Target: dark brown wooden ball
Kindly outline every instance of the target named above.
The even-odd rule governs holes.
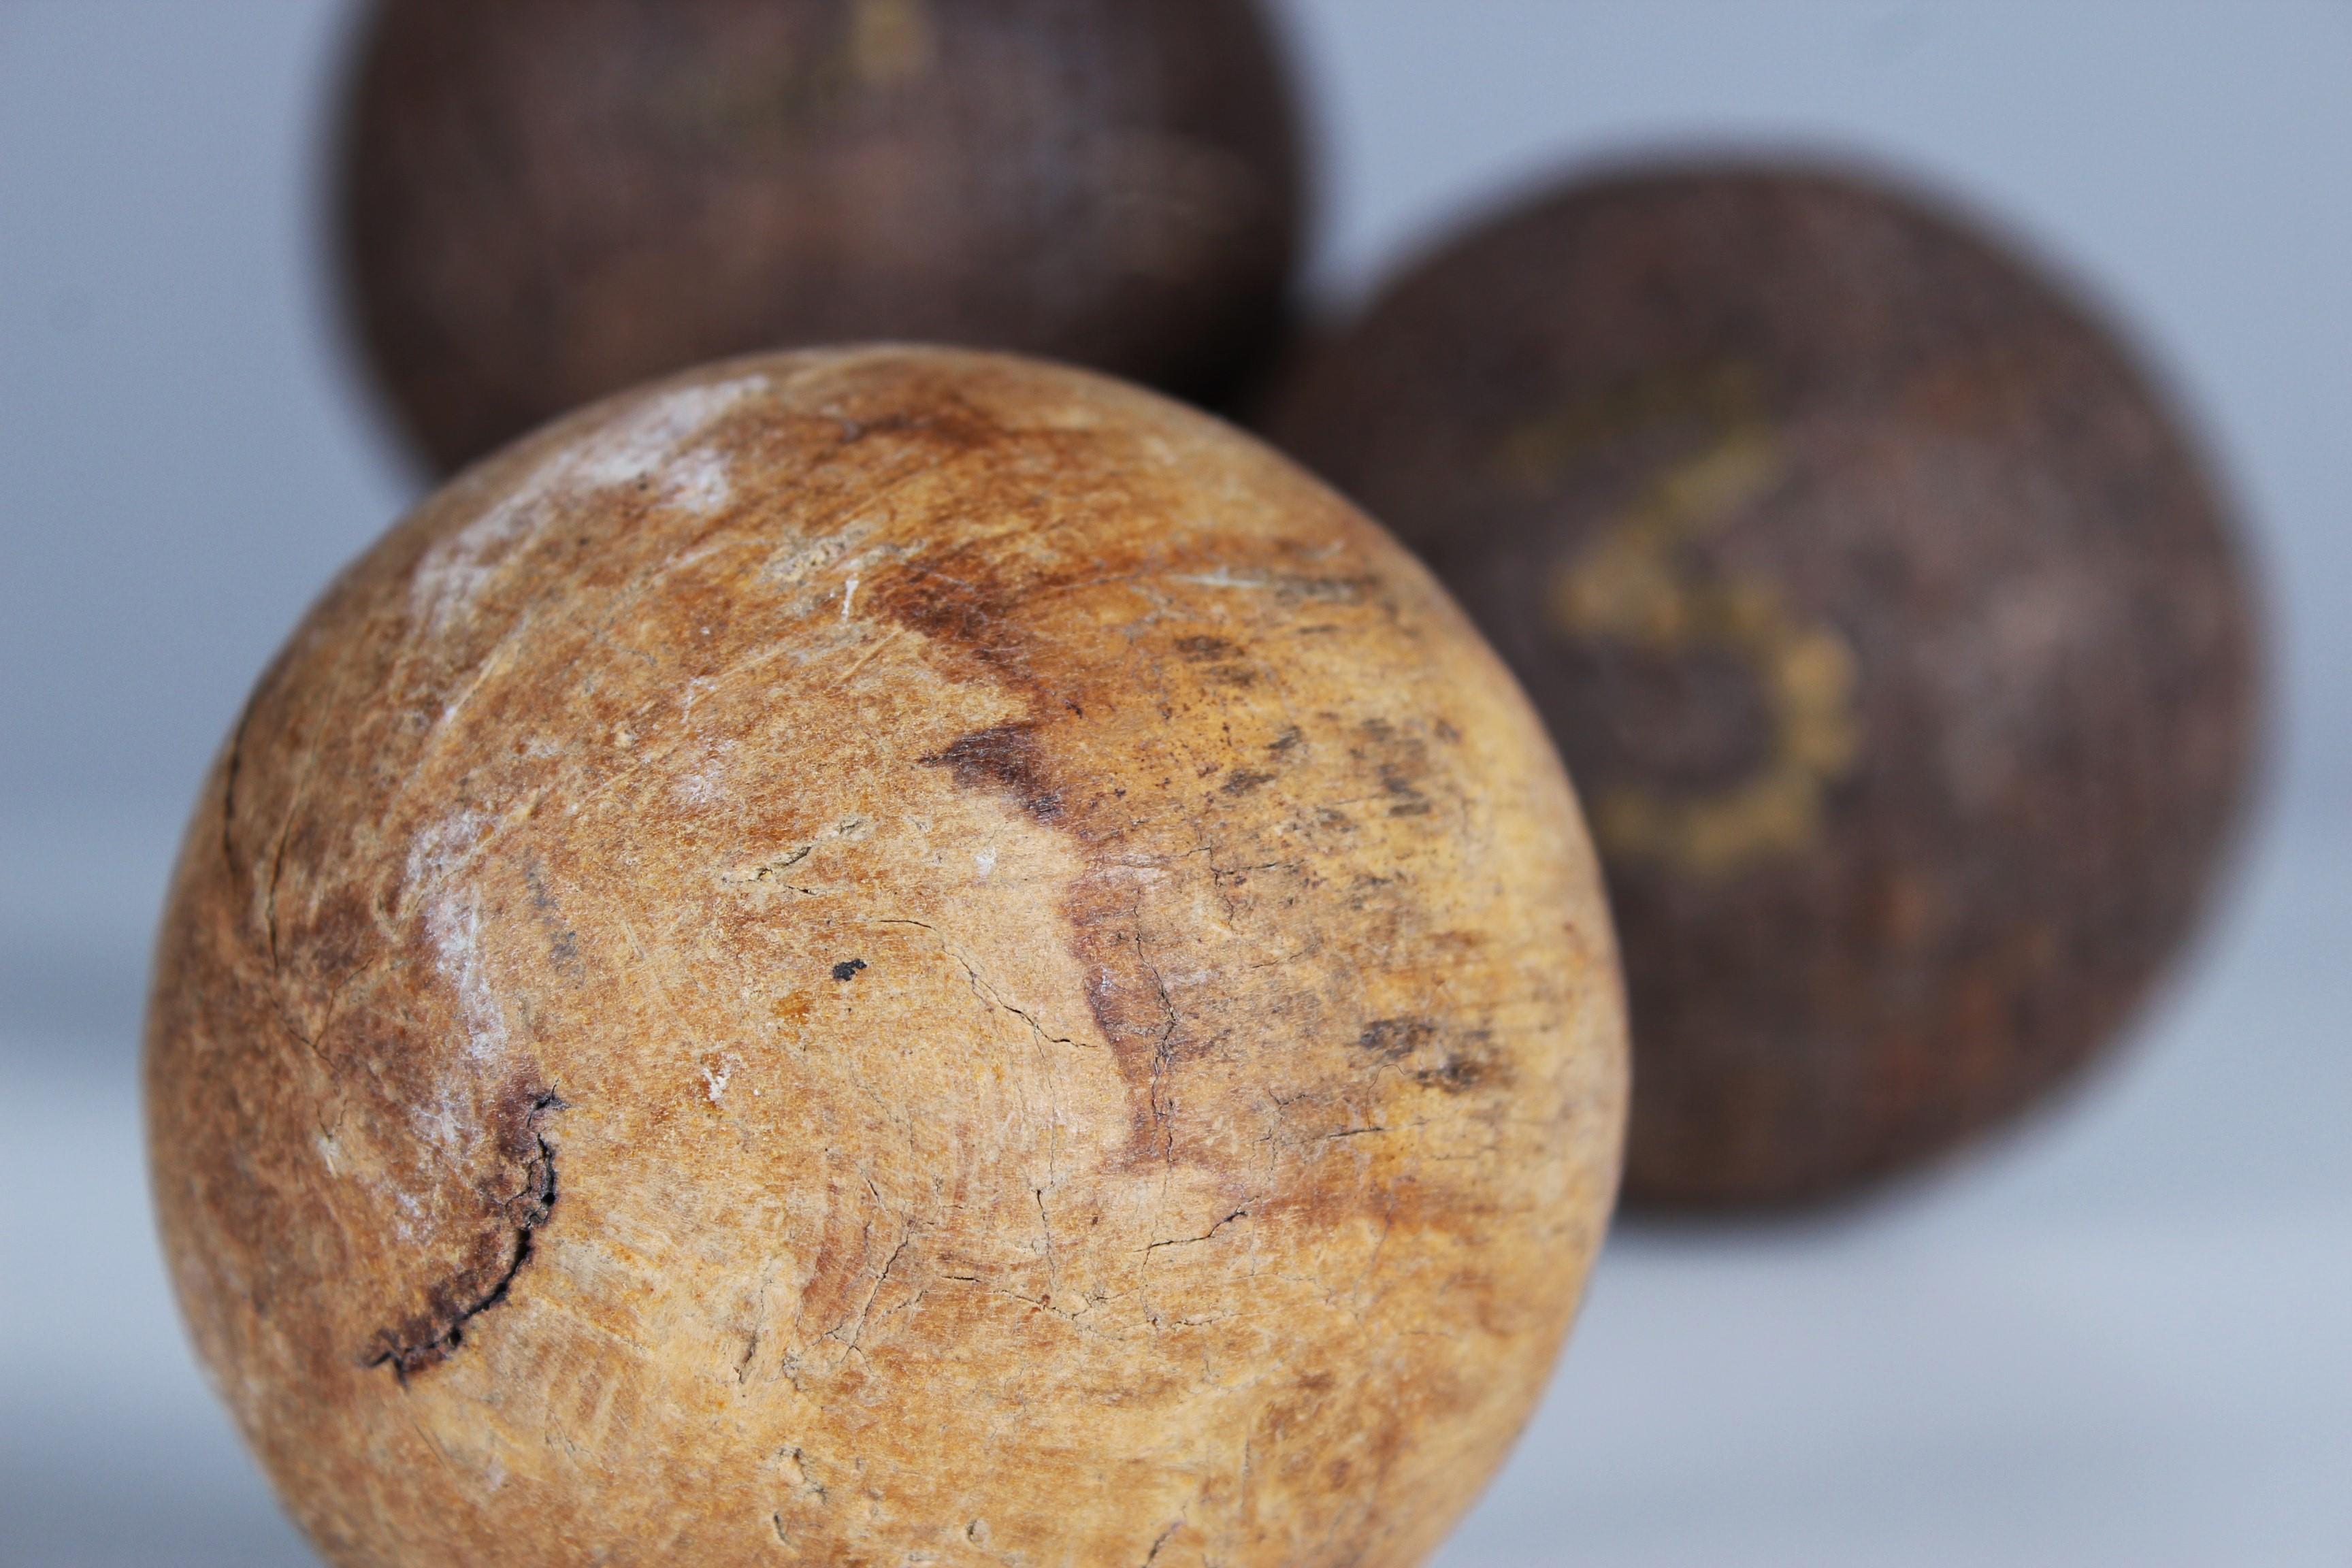
[[[2177,420],[2116,341],[2058,287],[1954,216],[1850,175],[1798,168],[1691,166],[1628,173],[1543,195],[1457,239],[1388,288],[1356,326],[1290,380],[1267,419],[1276,435],[1422,550],[1512,663],[1561,744],[1601,839],[1629,969],[1637,1057],[1628,1194],[1651,1204],[1710,1206],[1811,1200],[1921,1162],[2015,1113],[2071,1076],[2113,1037],[2193,924],[2247,789],[2258,724],[2256,611],[2230,525]]]
[[[339,201],[348,291],[366,353],[410,433],[434,464],[450,469],[575,405],[653,375],[724,355],[774,346],[881,338],[979,343],[1082,363],[1202,401],[1222,396],[1276,337],[1302,230],[1302,163],[1291,86],[1258,0],[383,0],[362,37],[347,106]]]

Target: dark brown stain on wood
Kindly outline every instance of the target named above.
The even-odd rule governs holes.
[[[1048,826],[1060,823],[1066,815],[1062,793],[1050,783],[1044,751],[1037,740],[1034,724],[1015,721],[961,737],[941,752],[920,759],[925,765],[947,767],[961,788],[995,790],[1010,796],[1031,816]]]

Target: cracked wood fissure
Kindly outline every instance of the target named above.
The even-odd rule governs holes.
[[[434,1309],[394,1328],[379,1331],[373,1352],[363,1361],[369,1368],[389,1366],[400,1383],[439,1363],[463,1345],[468,1326],[480,1315],[506,1302],[519,1276],[533,1256],[535,1236],[551,1221],[559,1193],[554,1147],[535,1127],[542,1115],[566,1108],[563,1101],[550,1091],[534,1097],[529,1115],[537,1152],[527,1166],[525,1191],[502,1207],[514,1225],[503,1266],[486,1288],[473,1292],[464,1277],[436,1284],[427,1294]]]

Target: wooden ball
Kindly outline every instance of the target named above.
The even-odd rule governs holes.
[[[2052,282],[1956,217],[1858,178],[1798,167],[1686,167],[1628,173],[1543,194],[1458,238],[1407,273],[1279,394],[1269,428],[1423,552],[1507,657],[1548,720],[1591,812],[1626,952],[1637,1060],[1628,1195],[1664,1205],[1773,1204],[1822,1197],[1914,1165],[2012,1116],[2073,1075],[2117,1032],[2194,922],[2246,791],[2256,728],[2255,611],[2229,521],[2175,418],[2116,341]]]
[[[968,342],[1073,360],[1202,400],[1222,396],[1276,340],[1301,237],[1302,163],[1292,87],[1259,0],[381,0],[361,43],[345,112],[339,217],[349,296],[366,355],[412,437],[447,472],[560,413],[654,375],[731,353],[871,338]]]
[[[338,579],[262,680],[204,791],[169,899],[145,1061],[155,1189],[172,1274],[203,1358],[297,1520],[336,1564],[695,1563],[1405,1564],[1420,1561],[1481,1488],[1529,1411],[1566,1330],[1613,1198],[1625,1094],[1622,996],[1598,866],[1540,720],[1447,596],[1389,537],[1278,455],[1205,416],[1087,373],[974,353],[877,348],[741,360],[604,403],[502,454],[435,496]]]

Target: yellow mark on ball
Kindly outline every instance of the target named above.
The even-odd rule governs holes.
[[[1697,412],[1721,431],[1712,444],[1659,473],[1628,510],[1604,524],[1593,543],[1553,572],[1546,604],[1553,627],[1571,637],[1614,642],[1670,658],[1713,650],[1728,652],[1758,678],[1770,719],[1773,742],[1768,761],[1746,780],[1717,790],[1672,797],[1633,785],[1604,788],[1592,800],[1593,830],[1613,856],[1664,860],[1696,876],[1720,875],[1803,848],[1820,831],[1826,789],[1851,768],[1860,745],[1856,663],[1848,643],[1832,626],[1800,619],[1770,581],[1698,571],[1686,545],[1714,532],[1781,481],[1786,460],[1746,376],[1725,370],[1677,395],[1654,386],[1529,426],[1505,447],[1505,465],[1529,478],[1556,468],[1572,451],[1629,425]]]
[[[857,0],[850,19],[849,54],[855,77],[870,89],[901,86],[927,75],[936,60],[936,42],[931,19],[923,0]]]

